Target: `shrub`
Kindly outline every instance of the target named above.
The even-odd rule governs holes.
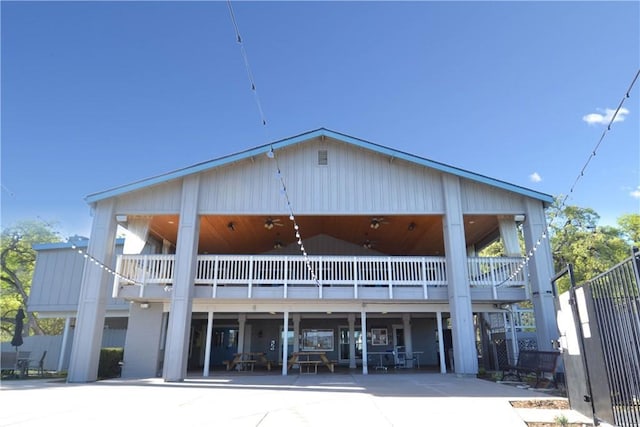
[[[121,367],[120,363],[123,358],[123,348],[102,348],[100,354],[98,373],[98,379],[116,378],[120,376],[121,371]]]

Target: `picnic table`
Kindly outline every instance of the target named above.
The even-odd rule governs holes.
[[[328,368],[330,372],[334,372],[335,363],[328,359],[325,352],[311,351],[313,352],[294,352],[288,362],[288,369],[291,369],[294,365],[298,365],[301,375],[304,367],[307,373],[312,373],[310,368],[313,368],[313,373],[317,373],[318,365],[322,364]]]
[[[267,370],[271,371],[271,361],[268,360],[263,352],[244,352],[240,353],[235,353],[234,358],[230,361],[224,361],[227,371],[231,370],[237,367],[241,370],[245,370],[249,369],[253,372],[255,364],[258,364],[266,366]]]

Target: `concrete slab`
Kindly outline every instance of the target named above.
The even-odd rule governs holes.
[[[546,394],[478,379],[445,374],[426,373],[361,375],[354,374],[290,375],[256,375],[217,374],[209,378],[195,377],[173,384],[156,378],[133,380],[118,379],[85,384],[72,384],[39,380],[5,381],[0,386],[0,425],[21,427],[42,426],[112,426],[118,424],[205,426],[217,425],[232,426],[311,426],[334,427],[352,425],[372,427],[405,426],[526,426],[525,421],[538,421],[522,417],[535,417],[535,412],[513,409],[510,400],[549,398]],[[565,410],[563,414],[573,422],[574,412]]]

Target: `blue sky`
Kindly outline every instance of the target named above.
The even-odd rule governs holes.
[[[2,228],[21,220],[38,218],[55,223],[64,236],[89,233],[91,221],[86,195],[322,127],[554,195],[567,194],[605,128],[607,109],[616,109],[640,65],[640,2],[234,2],[233,6],[267,122],[262,127],[226,2],[2,2],[1,7]],[[640,80],[625,101],[623,120],[614,123],[567,203],[595,209],[611,225],[620,214],[640,212]]]

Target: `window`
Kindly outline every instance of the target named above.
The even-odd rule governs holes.
[[[388,345],[388,336],[386,328],[372,328],[371,331],[372,336],[371,337],[371,344],[374,346],[384,346]]]
[[[328,151],[326,150],[319,150],[318,153],[318,165],[328,165]]]
[[[312,351],[316,350],[321,351],[333,351],[334,345],[334,330],[326,330],[306,329],[302,331],[302,351]]]

